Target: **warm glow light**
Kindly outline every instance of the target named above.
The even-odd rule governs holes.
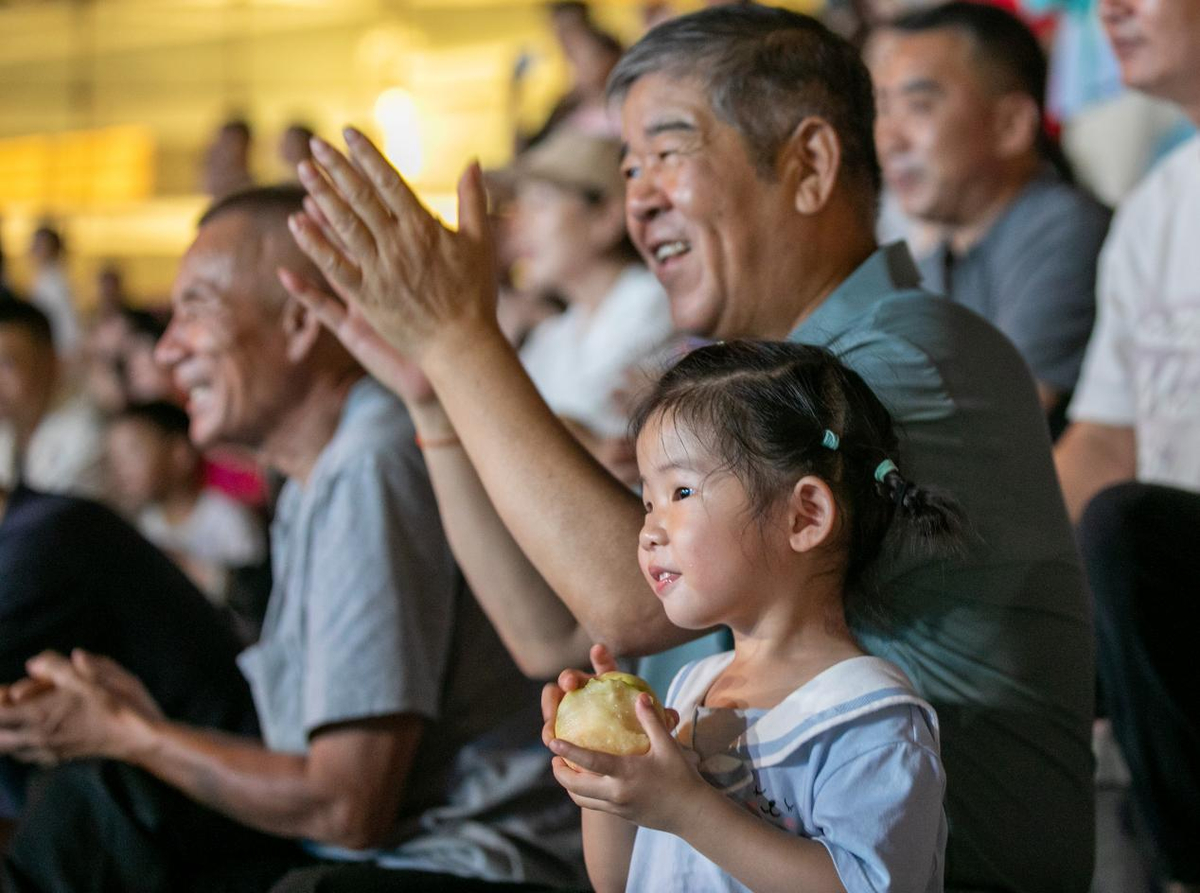
[[[400,172],[409,180],[418,178],[423,168],[418,110],[412,95],[401,88],[392,88],[383,92],[376,101],[374,108],[374,117],[383,136],[385,153]]]

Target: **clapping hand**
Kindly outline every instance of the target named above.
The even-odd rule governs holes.
[[[313,140],[314,159],[301,163],[298,173],[311,198],[305,212],[293,215],[288,223],[298,244],[325,276],[337,295],[329,295],[294,272],[281,271],[281,279],[290,292],[314,311],[373,372],[386,359],[389,349],[420,364],[432,353],[449,354],[468,347],[478,325],[496,327],[493,245],[486,217],[486,197],[478,164],[469,165],[458,184],[459,228],[452,231],[423,207],[408,185],[367,138],[350,127],[346,131],[349,159],[318,137]]]

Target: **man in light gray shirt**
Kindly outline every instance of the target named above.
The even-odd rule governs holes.
[[[286,227],[287,216],[302,208],[299,187],[277,187],[228,196],[207,212],[176,280],[173,319],[156,352],[188,399],[191,438],[202,447],[219,440],[251,446],[287,478],[272,528],[274,584],[261,639],[239,659],[253,694],[264,741],[230,738],[167,721],[131,675],[116,684],[88,676],[74,660],[48,653],[30,666],[31,679],[0,693],[0,751],[39,761],[102,758],[62,767],[16,832],[4,870],[10,889],[268,890],[309,890],[362,882],[363,871],[375,874],[372,889],[533,890],[574,882],[580,867],[576,811],[554,782],[539,738],[538,685],[519,673],[467,590],[445,539],[412,424],[400,402],[379,387],[278,283],[274,270],[303,260]]]

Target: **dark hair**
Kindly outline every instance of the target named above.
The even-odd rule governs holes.
[[[962,527],[962,514],[950,499],[912,484],[895,468],[876,478],[883,462],[897,458],[898,443],[890,414],[861,377],[823,348],[786,342],[730,341],[696,349],[668,370],[634,413],[630,429],[636,435],[652,416],[664,415],[702,438],[723,471],[733,474],[744,486],[756,518],[761,519],[806,474],[818,475],[829,484],[848,520],[847,592],[857,583],[879,553],[895,515],[899,514],[916,541],[953,543]],[[829,431],[837,444],[828,443]]]
[[[33,235],[33,241],[43,241],[47,243],[51,255],[56,258],[61,256],[64,251],[65,246],[63,237],[59,231],[51,225],[47,223],[43,223],[36,228]]]
[[[785,9],[752,5],[715,7],[666,21],[651,30],[622,57],[608,80],[609,98],[622,98],[641,77],[660,72],[678,78],[693,77],[702,82],[715,115],[738,130],[762,178],[773,178],[777,156],[803,117],[817,115],[830,122],[841,143],[842,170],[873,215],[881,185],[881,174],[873,136],[875,111],[872,85],[869,73],[855,48],[814,19]]]
[[[202,227],[216,219],[230,213],[239,212],[259,217],[274,217],[285,219],[289,215],[303,210],[303,200],[307,193],[303,187],[297,184],[279,184],[253,187],[237,191],[218,199],[205,210],[199,219],[198,226]]]
[[[0,300],[0,326],[13,326],[21,329],[30,335],[34,341],[45,347],[53,349],[53,334],[50,321],[46,314],[33,304],[20,299]]]
[[[992,87],[1001,92],[1017,92],[1028,96],[1035,102],[1040,118],[1044,116],[1048,71],[1047,58],[1036,35],[1025,22],[1008,11],[989,4],[964,0],[953,1],[904,14],[887,23],[884,27],[906,33],[919,33],[952,28],[968,37]],[[1073,181],[1074,176],[1069,163],[1059,146],[1043,126],[1039,126],[1036,148],[1040,156],[1053,165],[1066,180]]]
[[[130,421],[144,422],[165,436],[188,438],[190,421],[187,412],[175,404],[165,401],[151,401],[151,402],[131,404],[114,415],[113,422]]]
[[[244,141],[249,142],[252,137],[252,129],[248,121],[243,118],[233,118],[222,123],[220,130],[223,133],[231,133],[235,134]]]

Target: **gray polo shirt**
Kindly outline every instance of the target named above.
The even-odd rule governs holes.
[[[935,561],[892,547],[880,558],[877,577],[890,618],[886,623],[854,622],[866,649],[901,666],[940,715],[950,828],[946,887],[1041,891],[1088,890],[1093,866],[1092,756],[1090,749],[1094,661],[1090,616],[1078,556],[1057,483],[1045,421],[1027,367],[1009,341],[979,316],[959,305],[917,290],[918,274],[904,245],[895,243],[874,253],[791,334],[792,340],[826,346],[862,376],[892,413],[901,440],[897,465],[912,481],[948,490],[965,509],[974,534],[963,558]]]
[[[919,262],[925,289],[946,296],[980,314],[1010,338],[1029,366],[1035,379],[1065,394],[1075,387],[1094,319],[1097,259],[1112,215],[1109,209],[1047,168],[1020,191],[979,242],[961,256],[953,256],[945,243]]]
[[[342,851],[311,844],[312,851],[330,858],[370,859],[387,866],[423,869],[496,880],[572,883],[581,864],[577,810],[553,779],[540,737],[539,684],[526,679],[516,668],[463,582],[441,528],[437,507],[409,417],[397,399],[367,377],[349,392],[338,427],[305,484],[288,480],[281,493],[271,534],[274,581],[261,639],[238,658],[252,689],[266,746],[280,752],[305,753],[312,735],[331,724],[402,713],[418,714],[427,721],[398,813],[392,846],[368,853]]]

